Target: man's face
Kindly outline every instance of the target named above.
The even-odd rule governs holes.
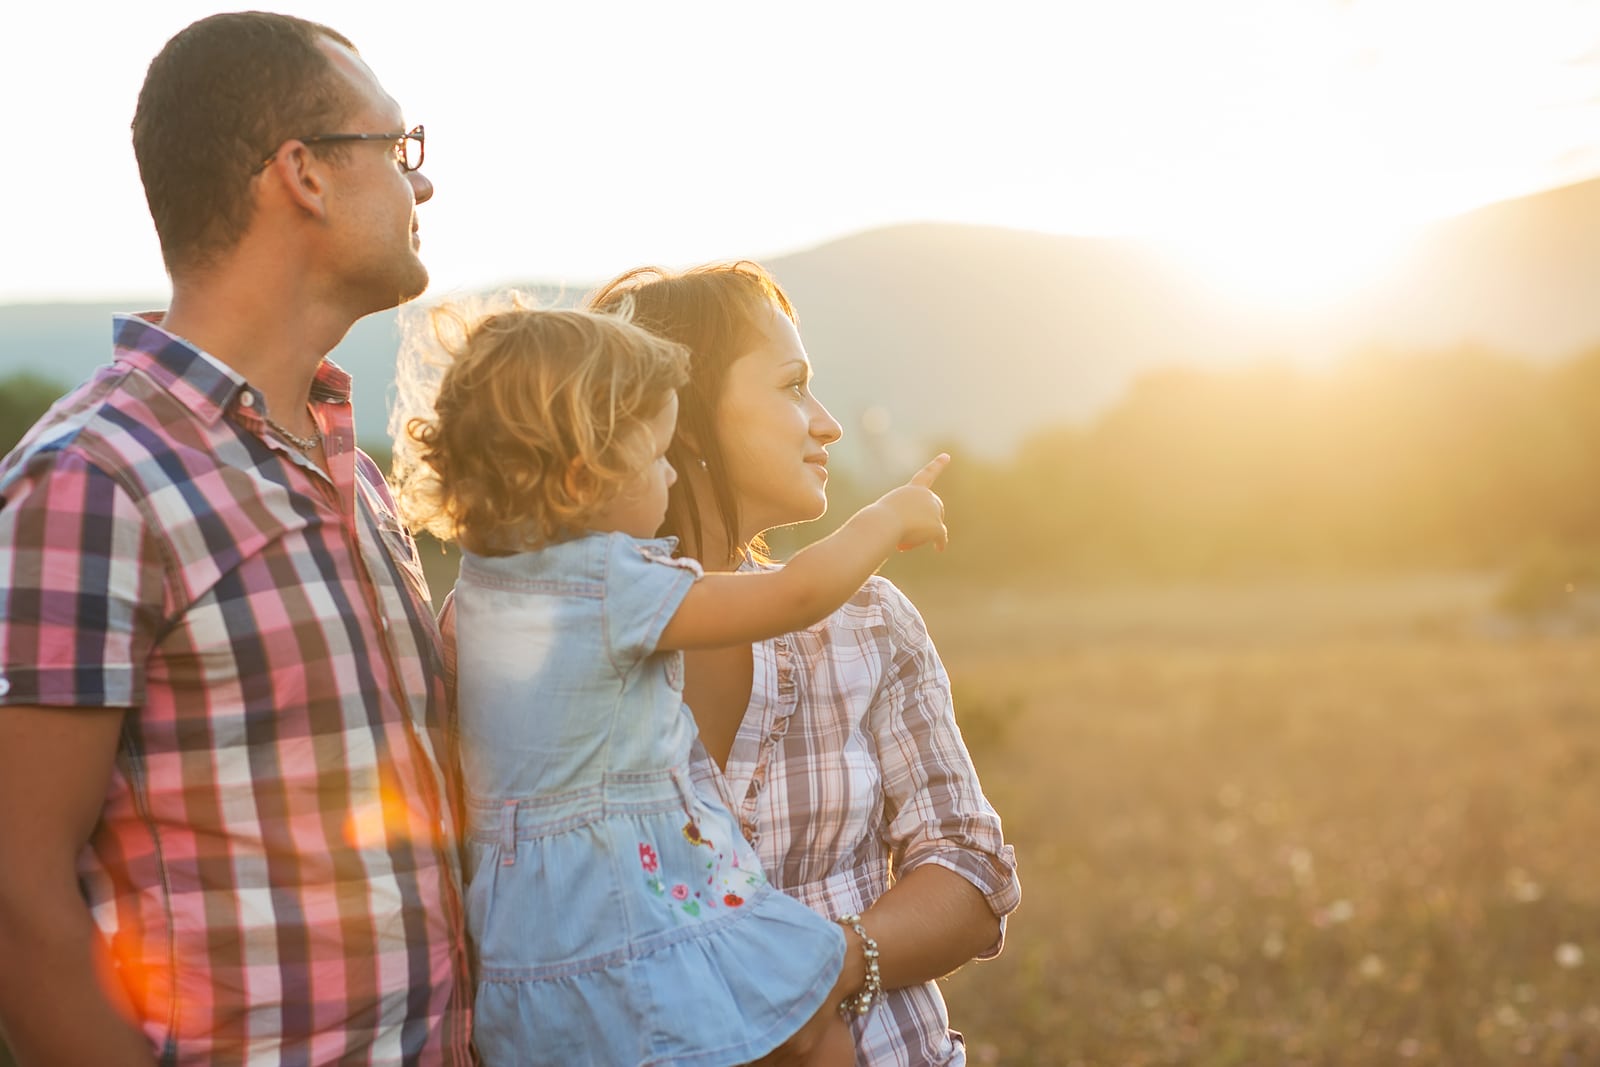
[[[416,297],[426,289],[428,274],[418,255],[420,240],[415,206],[430,199],[434,188],[421,171],[405,172],[387,143],[374,141],[348,142],[343,161],[336,164],[328,203],[333,282],[360,315],[385,309]],[[321,42],[337,75],[347,82],[354,108],[338,133],[373,133],[408,130],[400,107],[383,89],[371,71],[358,56],[333,41]]]

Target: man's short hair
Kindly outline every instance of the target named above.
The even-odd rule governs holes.
[[[168,273],[201,266],[234,246],[251,222],[253,202],[249,189],[252,171],[286,139],[333,131],[353,108],[353,99],[318,43],[328,40],[355,51],[347,38],[328,27],[291,16],[260,12],[216,14],[193,23],[173,37],[150,63],[132,124],[134,150]]]

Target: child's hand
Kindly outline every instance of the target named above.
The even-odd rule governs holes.
[[[902,551],[931,542],[942,552],[949,538],[944,523],[944,505],[930,487],[951,460],[949,454],[941,453],[915,474],[906,485],[897,488],[884,495],[877,503],[891,512],[901,524],[898,546]]]

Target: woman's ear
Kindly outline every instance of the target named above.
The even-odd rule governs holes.
[[[708,471],[708,465],[706,459],[696,451],[691,449],[685,448],[683,454],[689,468],[704,472]],[[685,471],[679,470],[680,475]]]
[[[702,450],[691,431],[680,430],[677,435],[677,445],[690,465],[703,471],[707,469],[707,464]]]

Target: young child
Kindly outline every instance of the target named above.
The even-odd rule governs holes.
[[[735,819],[718,800],[696,794],[688,772],[696,727],[683,705],[682,649],[750,642],[809,626],[841,606],[896,548],[945,542],[941,503],[929,488],[949,458],[943,455],[781,569],[763,573],[703,575],[697,562],[673,558],[673,540],[655,539],[676,474],[666,460],[687,365],[686,351],[612,316],[580,311],[512,310],[463,325],[430,416],[410,419],[398,447],[402,505],[416,524],[463,547],[460,576],[446,608],[447,632],[453,619],[460,747],[467,802],[466,910],[479,964],[474,1038],[486,1064],[729,1065],[754,1061],[778,1047],[864,976],[841,976],[844,931],[768,885]],[[850,1031],[835,1018],[811,1062],[853,1064]]]

